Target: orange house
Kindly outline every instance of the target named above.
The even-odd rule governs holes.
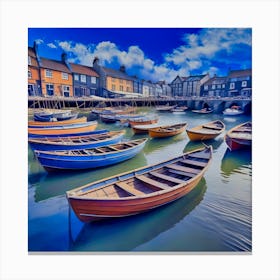
[[[40,75],[39,66],[37,60],[36,52],[35,48],[29,47],[28,48],[28,95],[31,96],[37,95],[41,95],[41,90]]]
[[[73,96],[73,80],[71,71],[68,68],[66,64],[62,61],[58,61],[44,58],[40,58],[40,71],[42,87],[42,96],[61,96],[68,97]]]

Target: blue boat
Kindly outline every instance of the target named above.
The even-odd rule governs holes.
[[[49,138],[54,138],[69,137],[86,136],[87,136],[104,133],[109,132],[109,130],[103,129],[101,130],[97,130],[86,132],[73,133],[61,134],[47,134],[41,135],[29,133],[28,135],[28,139],[34,139],[46,137]]]
[[[89,149],[93,148],[117,143],[121,141],[125,132],[124,130],[118,131],[112,131],[110,132],[105,130],[105,132],[101,131],[102,133],[83,136],[61,137],[51,138],[47,137],[37,138],[32,138],[28,140],[30,147],[34,150],[52,151],[59,150],[70,150]]]
[[[133,157],[143,149],[148,138],[143,138],[135,140],[91,149],[80,150],[58,151],[43,151],[35,150],[35,154],[38,159],[40,163],[47,171],[60,170],[77,170],[95,168],[106,166],[118,163],[129,159]]]

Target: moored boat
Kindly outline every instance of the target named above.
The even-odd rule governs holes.
[[[192,141],[197,141],[213,139],[219,135],[225,130],[225,126],[224,123],[218,120],[216,120],[205,124],[199,125],[197,126],[186,130],[189,138]]]
[[[28,140],[30,147],[34,150],[52,151],[57,150],[70,150],[87,149],[113,144],[120,142],[125,132],[124,130],[120,131],[106,131],[99,134],[94,134],[81,136],[61,137],[51,138],[47,137],[39,138],[31,138]]]
[[[144,116],[146,117],[136,118],[128,119],[128,122],[131,127],[135,126],[136,125],[142,125],[153,124],[157,123],[159,119],[158,116]]]
[[[161,106],[157,106],[154,108],[158,111],[163,112],[167,112],[176,107],[176,105],[171,106],[167,105],[163,105]]]
[[[43,151],[35,150],[34,152],[40,163],[45,169],[49,171],[56,170],[75,170],[95,168],[106,166],[118,163],[129,159],[133,157],[143,149],[146,142],[147,138],[140,139],[99,147],[90,149],[76,150],[50,151]]]
[[[84,222],[88,222],[108,218],[116,218],[134,215],[142,213],[174,201],[184,196],[193,190],[198,184],[210,164],[212,157],[212,147],[208,146],[182,155],[156,164],[147,166],[128,172],[120,174],[91,183],[67,192],[66,194],[68,201],[78,218]]]
[[[176,113],[180,113],[184,112],[189,108],[186,106],[178,106],[170,110],[171,112]]]
[[[235,107],[230,107],[232,108],[228,108],[223,111],[224,116],[225,115],[231,115],[229,116],[238,115],[244,114],[244,111],[242,110],[238,107],[237,108]]]
[[[71,110],[50,109],[42,109],[44,110],[39,110],[34,112],[34,117],[33,115],[34,121],[39,121],[46,122],[54,120],[55,121],[59,119],[60,120],[66,120],[70,118],[75,118],[79,115],[77,114],[73,114],[72,115]]]
[[[28,132],[29,136],[36,135],[46,135],[44,136],[51,135],[55,135],[72,134],[86,132],[88,132],[96,129],[97,125],[97,121],[93,121],[91,122],[81,123],[58,126],[51,127],[53,126],[35,127],[28,127]]]
[[[225,136],[225,141],[227,145],[231,151],[241,149],[250,148],[252,144],[252,124],[251,122],[247,122],[236,126],[229,130]]]
[[[149,129],[154,128],[160,126],[157,124],[150,124],[146,125],[134,125],[132,128],[135,134],[143,134],[148,133]]]
[[[35,121],[28,121],[28,126],[31,127],[54,126],[58,126],[71,124],[78,123],[83,123],[87,122],[87,118],[85,117],[81,117],[79,118],[73,119],[61,121],[51,121],[47,122]]]
[[[107,123],[113,123],[117,122],[117,119],[115,114],[100,114],[100,118],[102,122]]]
[[[208,114],[213,112],[213,109],[211,108],[203,108],[199,110],[192,110],[192,112],[202,114]]]
[[[153,128],[151,128],[148,130],[149,134],[150,137],[157,138],[169,137],[177,135],[185,131],[187,126],[187,123],[179,123],[181,124],[177,124],[161,126]]]

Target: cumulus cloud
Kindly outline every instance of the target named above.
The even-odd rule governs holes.
[[[57,47],[54,43],[50,43],[46,45],[49,46],[47,47],[54,49],[58,48]]]
[[[36,39],[35,42],[39,45],[44,43],[45,42],[41,39]]]
[[[187,76],[193,73],[201,74],[207,72],[211,74],[225,74],[219,72],[219,65],[226,69],[226,63],[231,60],[237,64],[240,63],[240,66],[245,64],[250,66],[251,62],[251,46],[252,42],[251,33],[251,29],[215,28],[217,29],[203,29],[199,32],[195,34],[187,33],[182,36],[182,44],[168,53],[164,54],[162,63],[157,64],[154,60],[146,56],[142,49],[138,46],[134,45],[129,46],[127,50],[122,49],[113,42],[109,41],[102,41],[95,45],[91,44],[85,45],[81,43],[70,41],[55,41],[56,45],[66,52],[71,54],[69,61],[91,66],[93,61],[94,57],[98,57],[101,64],[107,67],[125,65],[128,73],[149,80],[157,81],[160,80],[172,81],[178,75]],[[50,42],[49,47],[56,46]]]

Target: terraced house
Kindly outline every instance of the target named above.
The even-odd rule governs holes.
[[[223,97],[227,96],[227,77],[219,77],[215,75],[215,76],[211,78],[202,85],[201,90],[201,96],[219,97]]]
[[[228,92],[228,96],[242,96],[251,97],[252,93],[252,70],[250,69],[247,69],[243,70],[233,70],[229,71],[228,78],[227,88]]]
[[[37,95],[41,95],[41,82],[39,66],[38,62],[37,51],[37,47],[35,43],[34,46],[35,47],[28,47],[28,95],[31,96]]]

